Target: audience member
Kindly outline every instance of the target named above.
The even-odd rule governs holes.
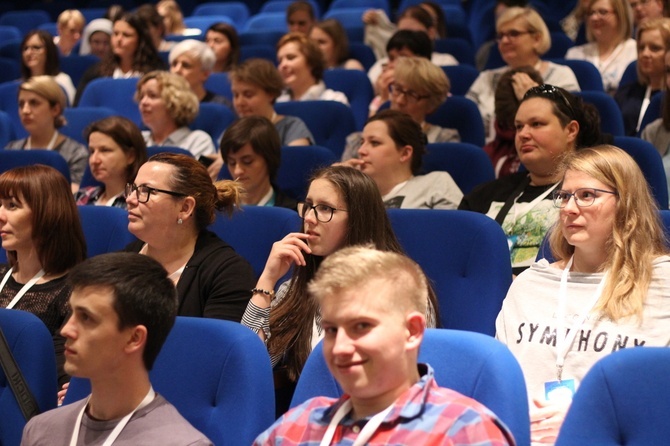
[[[612,146],[600,146],[569,154],[563,164],[562,185],[554,194],[554,202],[559,211],[559,217],[549,237],[549,243],[555,262],[551,263],[544,259],[536,263],[512,283],[496,323],[497,337],[508,346],[519,362],[524,373],[530,399],[531,437],[532,442],[551,442],[555,440],[577,385],[595,362],[614,351],[635,346],[670,346],[670,337],[666,329],[670,317],[667,294],[670,265],[664,232],[655,203],[643,174],[633,159],[622,150]]]
[[[541,56],[547,52],[551,45],[551,39],[548,28],[540,15],[533,9],[529,7],[512,7],[506,9],[498,19],[496,23],[497,40],[500,53],[507,66],[489,70],[482,71],[471,87],[466,96],[478,105],[483,120],[487,144],[494,138],[494,99],[495,89],[502,74],[509,69],[524,66],[530,66],[536,69],[542,77],[545,83],[552,84],[570,91],[579,91],[579,84],[573,72],[569,67],[542,60]],[[536,85],[529,77],[523,75],[517,88],[526,90]]]
[[[476,187],[461,202],[459,209],[475,211],[488,215],[499,223],[507,236],[513,270],[516,275],[533,263],[546,233],[555,221],[556,211],[552,203],[552,192],[558,187],[561,177],[557,169],[562,159],[568,154],[585,147],[589,147],[601,142],[599,115],[595,109],[561,88],[545,84],[528,89],[518,108],[514,122],[516,130],[515,143],[518,157],[527,169]]]
[[[163,18],[159,13],[155,5],[148,3],[144,3],[136,9],[136,13],[142,20],[151,38],[153,45],[157,51],[169,51],[175,44],[175,42],[164,40],[167,33]]]
[[[495,119],[494,123],[495,135],[494,139],[483,147],[493,165],[496,178],[513,174],[519,170],[520,162],[516,149],[515,142],[516,129],[514,120],[520,103],[525,93],[526,75],[535,83],[539,85],[543,83],[542,77],[533,67],[519,67],[507,70],[499,79],[495,92]]]
[[[274,125],[266,117],[250,115],[239,119],[230,125],[222,137],[220,147],[222,157],[231,177],[241,184],[244,190],[242,198],[242,205],[277,206],[296,209],[297,202],[279,189],[275,183],[281,159],[281,145],[279,137]]]
[[[33,30],[26,34],[21,44],[22,55],[21,64],[21,76],[23,81],[27,81],[30,77],[46,75],[51,76],[66,93],[68,102],[72,103],[76,91],[70,76],[60,70],[58,50],[50,34],[44,30]]]
[[[327,19],[315,24],[312,29],[309,36],[313,40],[317,43],[324,56],[326,69],[340,68],[349,69],[364,70],[363,65],[356,59],[349,58],[349,44],[347,35],[345,30],[341,23],[335,19]]]
[[[2,227],[2,247],[7,253],[8,265],[0,266],[0,274],[3,278],[0,284],[0,307],[32,312],[43,321],[53,338],[57,362],[59,384],[63,384],[70,379],[63,369],[65,340],[58,332],[68,316],[67,300],[70,294],[70,288],[66,282],[66,276],[70,269],[86,258],[86,245],[77,210],[69,185],[63,176],[53,168],[41,164],[11,169],[0,175],[0,223]]]
[[[192,91],[201,103],[204,102],[217,103],[231,107],[230,101],[225,97],[206,90],[204,84],[207,80],[212,72],[216,57],[213,50],[206,43],[192,39],[188,39],[180,42],[172,48],[169,54],[170,71],[183,77],[188,83]]]
[[[72,313],[60,333],[67,338],[65,368],[72,375],[90,380],[92,393],[85,399],[42,414],[32,419],[24,429],[21,445],[60,444],[97,444],[110,443],[129,444],[151,443],[165,445],[213,445],[206,437],[190,425],[171,404],[153,390],[149,378],[149,373],[174,323],[178,304],[174,288],[160,264],[144,256],[126,253],[113,253],[97,256],[85,262],[71,272],[69,281],[73,289],[69,304]]]
[[[229,74],[233,96],[233,104],[236,112],[240,117],[255,116],[261,116],[270,120],[274,125],[279,135],[281,146],[309,145],[314,143],[314,138],[304,122],[298,117],[277,114],[274,109],[274,103],[281,94],[284,86],[283,80],[277,69],[270,61],[263,59],[250,59],[234,67]]]
[[[79,84],[74,105],[78,104],[80,98],[88,83],[95,78],[103,77],[124,78],[140,77],[144,74],[154,70],[164,69],[165,67],[152,41],[146,25],[141,17],[134,13],[124,13],[120,18],[113,22],[113,32],[111,41],[112,51],[110,55],[99,63],[94,65],[85,72]]]
[[[121,18],[126,12],[122,5],[118,4],[112,4],[107,7],[103,18],[110,20],[112,23]]]
[[[613,95],[619,85],[623,73],[629,64],[637,58],[636,41],[631,38],[632,32],[632,20],[629,6],[626,0],[590,0],[587,12],[588,18],[586,29],[588,43],[570,48],[567,52],[565,58],[570,59],[585,60],[595,65],[601,73],[605,91]],[[545,81],[549,82],[545,76]]]
[[[426,116],[433,112],[447,99],[450,88],[450,82],[443,70],[433,64],[427,59],[416,57],[399,57],[394,61],[393,76],[394,81],[389,86],[390,106],[391,110],[396,110],[406,113],[419,125],[426,136],[428,143],[461,141],[457,129],[444,128],[434,124],[430,124],[425,121]],[[355,132],[347,137],[347,143],[342,156],[342,162],[358,156],[358,150],[363,141],[361,132]]]
[[[203,157],[212,159],[216,158],[216,150],[213,143],[212,137],[202,130],[190,130],[188,126],[195,118],[199,110],[199,103],[197,97],[191,90],[187,81],[181,76],[163,71],[153,71],[146,74],[137,82],[136,98],[143,123],[149,130],[142,132],[147,146],[168,146],[179,147],[189,151],[197,158]]]
[[[668,149],[670,146],[670,98],[667,93],[663,96],[662,107],[662,117],[648,124],[642,131],[641,138],[653,144],[664,159],[664,164],[666,155],[670,153]],[[670,69],[670,52],[666,52],[664,56],[664,66],[667,73]],[[665,76],[665,86],[666,92],[670,87],[670,76]]]
[[[583,37],[585,40],[585,24],[588,17],[588,5],[590,0],[578,0],[573,10],[560,21],[561,28],[567,36],[571,38],[574,42],[582,43],[578,41]]]
[[[196,34],[187,28],[184,22],[184,16],[178,3],[174,0],[160,0],[156,5],[156,9],[162,18],[166,35],[197,35],[201,33],[198,29]]]
[[[101,59],[105,59],[111,55],[111,46],[112,22],[107,19],[101,18],[91,21],[84,29],[83,35],[79,51],[79,55],[87,55],[91,54],[96,56]]]
[[[312,28],[316,22],[316,15],[312,4],[308,1],[299,0],[291,3],[286,10],[286,19],[289,32],[294,33],[300,33],[306,36],[309,35]]]
[[[622,112],[626,134],[630,136],[637,136],[642,120],[650,102],[651,97],[662,90],[665,76],[665,54],[670,48],[670,19],[664,18],[644,20],[637,28],[637,81],[624,85],[620,85],[614,96]]]
[[[65,56],[69,56],[82,37],[82,34],[86,21],[84,17],[80,11],[75,9],[68,9],[60,13],[57,20],[57,31],[58,35],[52,39],[57,46],[61,55]]]
[[[348,104],[347,97],[341,92],[328,89],[323,81],[323,74],[325,67],[323,55],[317,44],[302,33],[290,33],[283,36],[277,44],[277,54],[278,68],[284,82],[286,89],[277,99],[278,102],[315,100],[330,100]]]
[[[6,149],[22,150],[39,149],[55,150],[65,159],[69,168],[73,191],[77,190],[86,167],[86,162],[88,154],[86,148],[78,142],[60,133],[57,129],[65,125],[66,120],[63,114],[67,101],[61,86],[57,84],[53,77],[44,75],[31,77],[20,85],[18,96],[18,113],[22,124],[29,137],[12,141],[7,144]]]
[[[320,442],[324,444],[466,444],[515,445],[512,434],[496,416],[481,404],[452,390],[438,387],[429,364],[417,364],[419,351],[426,328],[425,314],[429,291],[428,281],[418,265],[408,258],[399,254],[358,246],[343,249],[325,259],[307,288],[310,296],[320,308],[321,324],[324,330],[323,353],[328,368],[345,393],[338,399],[319,397],[307,401],[282,417],[256,439],[255,445],[280,444],[308,445]]]
[[[147,159],[146,146],[140,130],[132,121],[120,116],[112,116],[92,123],[85,129],[84,134],[89,146],[89,165],[91,173],[94,179],[103,184],[99,186],[89,186],[80,189],[75,196],[76,204],[81,205],[89,205],[112,206],[126,209],[125,188],[127,183],[133,183],[139,168]]]
[[[239,62],[240,49],[239,38],[236,29],[227,23],[215,23],[208,28],[205,40],[206,44],[210,46],[215,53],[216,59],[213,69],[214,72],[227,72]]]
[[[633,26],[637,29],[642,22],[647,19],[653,19],[662,18],[664,15],[664,0],[628,0],[632,12],[633,20]]]
[[[314,275],[323,259],[343,247],[371,242],[377,249],[402,253],[402,249],[394,234],[377,187],[369,177],[354,169],[343,166],[333,166],[318,170],[311,179],[306,201],[298,204],[298,212],[304,222],[300,233],[291,233],[273,245],[264,270],[259,279],[243,318],[242,323],[258,333],[261,340],[266,340],[272,363],[275,368],[278,414],[283,413],[288,407],[296,381],[311,350],[324,335],[320,322],[321,317],[316,303],[308,298],[307,285]],[[431,289],[426,312],[429,326],[434,326],[439,319],[437,301]],[[275,295],[275,288],[280,279],[293,268],[291,279],[281,284]]]
[[[240,203],[240,189],[238,184],[232,181],[224,181],[213,184],[203,164],[186,155],[167,153],[161,153],[151,157],[139,170],[134,183],[127,186],[126,190],[129,224],[127,229],[140,240],[127,246],[126,251],[138,252],[159,261],[169,274],[168,278],[176,284],[179,301],[178,314],[182,316],[204,317],[240,321],[251,295],[254,279],[252,267],[226,243],[206,228],[214,221],[216,211],[232,212]]]
[[[358,158],[352,158],[344,164],[357,168],[371,177],[377,184],[386,208],[431,209],[456,209],[464,195],[447,172],[432,172],[424,175],[420,174],[423,155],[425,151],[426,138],[419,124],[407,114],[396,110],[384,110],[369,119],[362,133],[362,144],[358,150]]]

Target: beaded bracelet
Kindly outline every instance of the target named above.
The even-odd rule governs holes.
[[[275,291],[274,290],[270,290],[270,291],[258,288],[253,288],[251,291],[252,294],[262,293],[270,297],[271,300],[274,299],[275,295]]]

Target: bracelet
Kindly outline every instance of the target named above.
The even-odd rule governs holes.
[[[274,299],[275,295],[275,291],[274,290],[270,290],[270,291],[258,288],[253,288],[251,291],[252,294],[256,294],[261,293],[266,295],[270,297],[271,300]]]

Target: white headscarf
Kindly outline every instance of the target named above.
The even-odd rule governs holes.
[[[111,36],[112,34],[112,23],[109,19],[100,18],[91,21],[84,29],[83,34],[81,41],[79,55],[86,55],[91,54],[91,48],[89,40],[93,33],[98,32],[104,32]]]

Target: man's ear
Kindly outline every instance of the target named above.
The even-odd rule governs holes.
[[[146,344],[147,336],[147,328],[143,325],[137,325],[131,329],[130,335],[126,344],[126,352],[131,353],[135,352],[139,350],[143,350]]]
[[[407,350],[418,350],[423,339],[426,327],[426,321],[425,316],[419,312],[413,311],[406,316],[406,327],[407,331],[406,346]]]

